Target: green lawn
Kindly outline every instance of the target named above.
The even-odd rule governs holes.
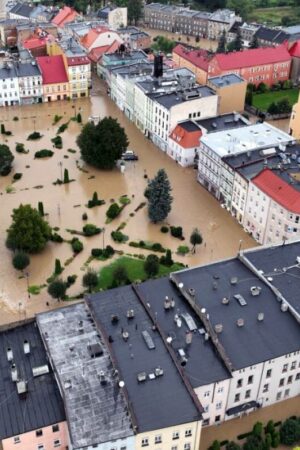
[[[283,98],[287,97],[292,105],[296,103],[298,99],[299,93],[299,89],[297,88],[292,88],[294,89],[289,89],[285,90],[268,92],[261,94],[254,94],[253,97],[253,103],[252,101],[253,106],[263,111],[266,111],[271,103],[273,102],[277,102]]]
[[[297,8],[290,6],[283,7],[259,8],[254,9],[252,13],[250,14],[248,19],[251,21],[255,21],[259,23],[265,23],[268,25],[281,25],[281,21],[282,17],[287,16],[291,18],[295,18],[295,22],[297,22],[297,18],[296,16],[298,11]]]
[[[122,266],[126,267],[129,279],[132,282],[140,280],[143,281],[147,279],[147,276],[143,268],[144,260],[137,259],[125,256],[122,256],[109,265],[102,268],[99,275],[99,282],[96,290],[102,289],[106,289],[110,287],[112,283],[113,279],[113,272],[116,266],[122,265]],[[159,271],[159,276],[163,276],[182,268],[181,264],[173,264],[172,268],[161,265]]]

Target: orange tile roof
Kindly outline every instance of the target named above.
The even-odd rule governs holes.
[[[64,6],[59,12],[52,20],[52,23],[60,27],[62,27],[67,23],[74,21],[77,16],[79,16],[79,15],[74,9],[67,6]]]
[[[89,52],[88,56],[91,61],[95,62],[95,63],[99,61],[99,60],[104,54],[113,53],[118,50],[120,44],[119,42],[115,40],[111,45],[107,45],[98,47],[96,47]]]
[[[169,137],[175,142],[182,147],[187,149],[189,148],[198,147],[200,138],[202,136],[202,132],[200,129],[195,131],[188,131],[183,128],[178,124],[175,128],[171,133]]]
[[[81,43],[85,48],[89,49],[95,41],[99,35],[110,30],[106,27],[97,27],[99,28],[92,29],[81,39]]]

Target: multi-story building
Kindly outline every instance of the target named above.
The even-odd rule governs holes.
[[[254,49],[250,49],[238,52],[234,52],[223,54],[218,54],[210,55],[207,51],[191,49],[186,48],[181,45],[177,45],[173,51],[173,60],[181,67],[187,67],[195,73],[197,81],[202,84],[207,83],[208,78],[233,73],[240,76],[248,82],[257,85],[263,82],[269,86],[289,79],[291,66],[291,57],[286,46],[282,45],[274,48],[270,47]]]
[[[249,181],[249,185],[244,218],[244,227],[260,244],[269,244],[280,243],[300,237],[300,198],[299,169],[293,165],[289,168],[286,167],[285,160],[283,158],[281,167],[277,169],[266,167],[259,173]],[[291,154],[300,160],[300,149],[296,152]],[[287,161],[289,156],[286,156]]]
[[[229,210],[231,209],[231,204],[234,186],[235,172],[234,168],[226,162],[226,157],[243,154],[246,165],[248,155],[251,156],[251,152],[259,149],[264,150],[266,155],[268,154],[268,149],[280,145],[285,145],[293,142],[293,138],[286,133],[266,123],[260,123],[241,128],[223,131],[207,134],[201,138],[199,155],[198,176],[198,181],[210,192]],[[246,198],[242,201],[246,202]]]
[[[289,34],[284,31],[281,29],[273,28],[269,28],[264,26],[260,26],[257,30],[255,34],[255,35],[260,46],[268,47],[272,46],[276,46],[280,45],[289,40]]]
[[[176,17],[179,12],[188,8],[177,7],[173,5],[163,5],[159,3],[151,3],[144,6],[144,21],[148,28],[159,29],[172,32],[176,32]]]
[[[31,16],[31,14],[34,10],[34,6],[32,6],[26,3],[21,3],[17,2],[8,12],[8,17],[11,19],[24,19],[29,20]]]
[[[300,140],[300,92],[299,90],[299,95],[298,102],[294,105],[293,106],[289,127],[289,132],[295,139]]]
[[[36,60],[42,74],[43,84],[43,97],[45,102],[48,102],[60,100],[67,100],[70,95],[68,75],[65,67],[64,60],[62,55],[58,55],[54,56],[46,56],[38,57]]]
[[[81,17],[80,16],[75,9],[68,6],[63,6],[63,7],[55,16],[52,20],[52,23],[56,25],[57,27],[62,28],[67,24],[75,21],[79,19]]]
[[[16,105],[20,104],[20,93],[19,88],[18,75],[15,64],[11,62],[6,62],[0,69],[0,106],[7,106]]]
[[[291,70],[291,74],[290,77],[293,82],[298,85],[300,81],[300,39],[292,44],[289,50],[292,60]]]
[[[209,77],[207,81],[207,85],[213,89],[219,97],[219,114],[223,114],[230,113],[233,111],[241,112],[244,111],[245,104],[245,100],[247,88],[247,82],[243,78],[238,75],[232,73],[228,74],[210,78]]]
[[[127,7],[118,7],[110,5],[108,5],[98,11],[97,14],[97,18],[100,19],[104,20],[112,29],[116,30],[121,27],[127,27]]]
[[[120,43],[124,43],[123,42],[119,35],[116,31],[109,29],[106,25],[101,27],[93,28],[88,31],[88,33],[83,36],[80,41],[81,45],[88,51],[90,51],[95,48],[104,46],[105,45],[110,45],[116,41]]]
[[[123,66],[131,64],[137,64],[142,63],[147,61],[147,57],[146,53],[142,50],[137,50],[131,51],[128,49],[124,48],[119,51],[115,51],[114,53],[104,54],[103,55],[100,62],[97,65],[97,73],[101,78],[105,79],[108,85],[110,85],[110,73],[111,69],[119,66]]]
[[[51,370],[44,346],[34,319],[15,326],[2,327],[0,333],[1,357],[1,380],[0,409],[1,413],[0,430],[0,443],[2,450],[10,450],[18,448],[31,450],[36,449],[53,450],[57,448],[66,448],[69,442],[67,425],[63,402],[54,375]]]
[[[211,14],[208,21],[207,37],[210,39],[216,40],[220,37],[223,32],[227,33],[230,29],[234,23],[242,21],[241,17],[236,15],[234,11],[226,9],[218,10]]]
[[[240,35],[243,42],[244,47],[249,47],[249,45],[253,39],[254,34],[255,34],[259,26],[255,24],[248,24],[245,22],[239,26]]]
[[[35,61],[30,61],[32,62],[18,64],[16,66],[18,77],[20,100],[20,104],[26,104],[41,103],[43,100],[43,86],[42,75],[40,69]]]
[[[198,163],[200,147],[200,142],[202,135],[223,130],[228,130],[249,125],[249,121],[242,116],[236,113],[231,113],[205,119],[198,119],[194,118],[183,122],[179,122],[169,135],[167,152],[170,157],[184,167],[194,165]]]
[[[151,44],[151,38],[149,34],[144,31],[142,31],[137,28],[133,26],[127,26],[129,27],[124,27],[117,30],[119,34],[125,45],[129,47],[134,50],[141,49],[146,49],[150,48]]]

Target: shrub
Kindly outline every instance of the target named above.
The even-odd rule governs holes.
[[[164,252],[165,250],[161,244],[159,243],[154,243],[151,248],[152,248],[152,250],[160,252]]]
[[[111,220],[115,218],[120,214],[121,210],[120,206],[116,203],[112,203],[106,212],[106,216]]]
[[[60,275],[62,273],[63,269],[61,265],[61,263],[59,259],[55,259],[55,269],[54,271],[55,275]]]
[[[77,278],[77,275],[73,274],[75,275],[69,275],[67,278],[67,287],[69,287],[75,283]]]
[[[226,445],[226,450],[240,450],[240,446],[236,443],[233,441],[229,442]]]
[[[64,169],[64,179],[63,183],[66,184],[70,182],[68,169]]]
[[[12,262],[13,265],[16,270],[23,270],[30,264],[30,260],[29,256],[25,253],[21,252],[19,252],[14,255]]]
[[[82,216],[82,220],[84,220],[84,221],[88,219],[88,217],[87,213],[83,213]]]
[[[144,269],[148,277],[153,277],[157,275],[159,271],[159,260],[157,256],[153,254],[149,254],[151,255],[148,255],[144,263]]]
[[[98,276],[95,270],[89,269],[88,270],[85,274],[84,274],[82,279],[82,283],[84,287],[88,288],[89,292],[91,293],[93,289],[97,286],[98,282]]]
[[[274,432],[274,434],[272,436],[272,446],[273,448],[277,448],[279,446],[280,442],[280,436],[278,432]]]
[[[126,205],[131,203],[131,200],[126,196],[128,195],[123,195],[125,196],[121,196],[119,200],[122,205]]]
[[[27,138],[27,140],[37,140],[41,138],[43,136],[40,133],[35,131],[36,132],[34,132],[30,134],[29,135]]]
[[[72,249],[76,254],[80,253],[83,249],[83,243],[77,238],[73,238],[71,242]]]
[[[278,107],[279,113],[286,114],[284,113],[289,114],[292,110],[292,106],[288,98],[282,98],[282,99],[278,101],[277,105]]]
[[[120,231],[112,231],[111,234],[112,239],[116,242],[126,242],[128,240],[128,236],[124,234]]]
[[[50,238],[50,239],[52,242],[61,243],[63,242],[63,238],[57,233],[53,233]]]
[[[82,229],[85,236],[89,237],[92,236],[96,235],[101,233],[102,230],[94,225],[95,224],[85,224]]]
[[[67,285],[63,280],[59,279],[57,279],[50,283],[48,287],[48,292],[51,296],[59,301],[65,296]]]
[[[221,446],[220,447],[220,442],[217,440],[215,440],[209,448],[209,450],[220,450]]]
[[[96,258],[102,256],[103,252],[103,250],[99,248],[93,248],[91,251],[91,255]]]
[[[54,117],[53,121],[53,125],[57,124],[62,118],[64,116],[60,116],[56,114]]]
[[[261,436],[262,434],[263,428],[263,424],[260,422],[256,422],[253,427],[252,434],[255,436]]]
[[[46,149],[42,149],[42,150],[36,152],[34,156],[36,158],[44,158],[53,156],[54,152],[50,150]]]
[[[183,238],[183,234],[182,234],[183,232],[182,227],[178,226],[180,227],[171,226],[171,235],[176,238],[181,239]]]
[[[262,82],[258,85],[257,90],[259,93],[263,93],[267,92],[269,88],[268,87],[265,83]]]
[[[141,247],[145,247],[146,244],[145,243],[142,239],[140,242],[139,240],[139,246]]]
[[[280,431],[280,442],[285,445],[290,446],[297,442],[300,438],[300,420],[289,418],[282,425]]]
[[[57,136],[53,138],[52,137],[51,141],[54,145],[54,147],[58,149],[62,149],[63,145],[61,136]]]
[[[164,233],[168,233],[169,231],[169,227],[165,226],[162,226],[160,229],[161,232]]]
[[[21,153],[25,154],[29,152],[25,150],[25,147],[23,143],[16,143],[16,147],[15,149],[17,153]]]
[[[68,123],[63,123],[65,124],[61,124],[57,131],[57,134],[59,134],[65,131],[68,127]]]
[[[174,263],[174,261],[172,259],[172,255],[171,250],[168,249],[166,252],[166,255],[162,256],[160,259],[160,264],[164,265],[168,267],[171,267]]]
[[[12,168],[12,163],[14,159],[14,157],[12,153],[7,145],[0,144],[0,176],[7,176],[10,172]]]
[[[104,253],[108,256],[106,257],[110,257],[114,255],[115,251],[113,247],[109,245],[107,245],[104,251]]]
[[[112,287],[117,287],[126,284],[130,283],[130,282],[128,278],[127,268],[122,265],[118,265],[114,268],[113,273],[113,280]]]
[[[21,179],[23,175],[22,173],[15,173],[13,176],[13,180],[16,181]]]
[[[177,249],[177,253],[181,255],[187,255],[185,254],[189,253],[189,247],[182,245],[183,246],[179,246]]]
[[[78,113],[76,117],[76,119],[78,123],[82,123],[82,117],[80,113]]]
[[[100,206],[104,204],[105,202],[104,200],[100,200],[99,201],[97,192],[94,192],[93,195],[92,199],[88,201],[87,207],[90,208],[92,208],[96,206]]]

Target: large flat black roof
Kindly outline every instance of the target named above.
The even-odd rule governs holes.
[[[296,311],[300,316],[300,299],[299,295],[300,291],[300,260],[296,258],[300,258],[300,241],[296,242],[280,245],[259,249],[255,251],[247,251],[244,256],[255,266],[257,270],[262,270],[264,276],[271,285],[277,288],[282,295],[287,301]],[[297,341],[300,342],[300,336]]]
[[[201,127],[205,129],[208,133],[237,128],[248,126],[249,124],[248,120],[244,118],[244,117],[237,113],[229,113],[225,114],[206,119],[196,120],[197,124]]]
[[[131,286],[115,289],[93,295],[87,302],[101,333],[108,336],[112,353],[118,367],[120,379],[124,381],[137,424],[138,432],[144,432],[199,420],[201,417],[200,406],[196,406],[196,397],[192,398],[191,393],[188,389],[175,364],[159,331],[153,329],[153,322]],[[142,334],[147,331],[151,347],[151,341],[156,348],[149,348]],[[134,310],[134,319],[127,319],[127,310]],[[137,375],[145,372],[146,380],[138,382]],[[123,332],[130,333],[126,341],[122,336]],[[112,316],[117,316],[117,323],[112,323]],[[158,376],[159,369],[164,373]]]
[[[177,280],[184,285],[183,289],[195,289],[195,303],[207,313],[211,324],[215,329],[215,325],[222,325],[223,330],[217,336],[234,368],[239,369],[247,367],[296,351],[300,350],[300,329],[299,324],[290,312],[282,312],[280,303],[269,287],[253,272],[237,258],[201,267],[183,271],[176,274]],[[258,296],[252,295],[251,290],[260,291]],[[225,298],[229,299],[229,303],[223,305],[222,301]],[[243,326],[236,325],[240,318]],[[261,251],[257,251],[258,256]],[[264,320],[259,320],[260,316]],[[241,306],[240,302],[245,304]]]
[[[49,365],[50,372],[39,376],[34,377],[32,369],[41,366],[48,364],[44,347],[38,330],[34,321],[0,332],[0,439],[3,439],[55,424],[66,419],[63,404],[56,381]],[[27,393],[22,396],[18,395],[16,383],[12,381],[11,370],[12,362],[15,364],[18,371],[19,377],[27,381]],[[30,346],[30,353],[25,355],[23,345],[26,339]],[[7,353],[7,348],[11,348],[13,355],[13,361],[8,362]]]

